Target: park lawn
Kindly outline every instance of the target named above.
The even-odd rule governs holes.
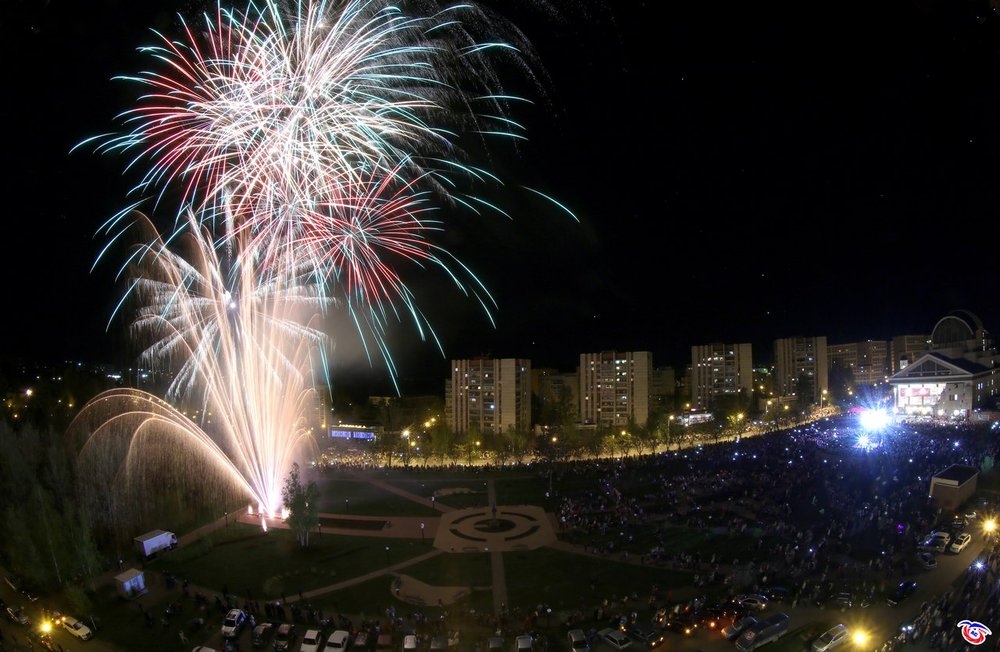
[[[598,558],[542,548],[532,551],[503,553],[509,608],[520,607],[527,610],[544,603],[556,610],[592,609],[603,600],[635,593],[643,600],[648,598],[652,585],[657,584],[663,590],[676,591],[692,585],[692,573],[618,562],[610,558]]]
[[[420,516],[429,514],[428,506],[415,502],[360,479],[348,478],[339,478],[332,475],[323,476],[316,480],[321,496],[320,509],[322,513],[345,515],[396,516]]]
[[[730,562],[734,558],[748,559],[748,554],[754,551],[756,539],[748,534],[738,535],[717,534],[706,529],[681,526],[661,526],[658,532],[654,531],[654,524],[631,525],[626,529],[616,529],[604,535],[570,531],[559,534],[560,539],[573,543],[605,546],[609,542],[614,542],[616,552],[627,551],[631,554],[646,554],[654,547],[659,545],[670,554],[699,552],[706,563],[714,553],[720,562]],[[633,540],[629,542],[621,536],[620,531],[632,536]]]
[[[497,504],[502,505],[534,505],[546,507],[554,510],[557,505],[555,498],[545,496],[549,490],[549,482],[548,477],[540,477],[532,475],[528,475],[522,470],[518,476],[506,477],[500,477],[495,480],[495,489]]]
[[[230,593],[245,597],[247,590],[255,600],[275,599],[332,584],[365,574],[382,567],[422,554],[427,549],[418,540],[312,534],[308,548],[301,548],[290,530],[273,528],[265,535],[254,525],[234,524],[224,529],[229,531],[205,543],[194,544],[188,552],[181,549],[154,562],[151,568],[163,572],[173,572],[178,578],[186,578],[194,585],[220,594],[226,587]]]
[[[471,493],[454,493],[443,495],[438,495],[435,499],[438,503],[457,509],[462,509],[486,506],[488,501],[487,496],[487,489],[482,478],[468,477],[448,480],[424,479],[420,476],[406,476],[398,475],[388,481],[394,486],[425,498],[430,499],[439,491],[451,489],[458,489],[471,490]]]
[[[488,494],[484,491],[476,493],[452,494],[445,496],[437,497],[437,502],[459,510],[463,509],[484,508],[488,506]]]
[[[492,592],[487,590],[475,591],[467,598],[453,605],[446,605],[443,610],[435,605],[411,605],[396,598],[392,592],[392,576],[386,575],[350,587],[315,598],[311,601],[314,607],[326,613],[346,615],[356,623],[366,619],[377,619],[386,623],[386,610],[391,606],[395,608],[397,616],[404,617],[413,612],[419,612],[431,620],[438,618],[446,611],[449,615],[449,621],[456,625],[460,621],[464,622],[463,617],[459,615],[470,607],[479,612],[493,613]],[[466,635],[466,626],[462,624],[462,633]],[[415,566],[402,571],[406,573]]]
[[[461,553],[457,554],[442,554],[407,568],[401,572],[425,583],[439,586],[486,587],[491,585],[492,581],[490,559],[489,555],[484,553]]]

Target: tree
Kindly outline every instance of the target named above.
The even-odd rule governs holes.
[[[283,506],[288,510],[289,514],[286,521],[295,534],[297,539],[302,547],[307,547],[309,543],[309,534],[311,530],[319,525],[319,490],[315,482],[310,481],[304,486],[301,481],[298,463],[294,463],[285,482],[282,492]]]
[[[508,432],[508,437],[511,454],[518,464],[522,464],[532,450],[533,437],[530,433],[523,429],[516,429],[511,426]]]

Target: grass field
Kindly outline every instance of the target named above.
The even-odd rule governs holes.
[[[408,567],[402,572],[416,579],[429,584],[443,586],[485,587],[490,585],[492,581],[489,555],[484,553],[464,553],[462,554],[442,554],[413,566]]]
[[[642,597],[648,596],[652,585],[656,584],[663,590],[672,590],[675,586],[674,597],[679,600],[685,588],[691,584],[691,574],[661,568],[622,563],[607,559],[571,554],[544,548],[534,551],[503,553],[509,602],[511,606],[527,607],[543,603],[557,610],[572,610],[584,605],[592,606],[599,603],[605,598],[611,599],[634,593]]]
[[[389,540],[356,536],[312,535],[309,548],[300,548],[291,530],[272,529],[265,535],[255,526],[234,524],[192,546],[175,550],[152,563],[151,568],[160,571],[169,571],[211,591],[222,592],[225,587],[233,594],[244,596],[248,590],[255,599],[275,599],[343,581],[385,566],[387,562],[394,563],[422,554],[426,549],[419,540],[399,539]]]
[[[331,475],[316,479],[321,495],[320,512],[341,515],[402,516],[414,516],[427,515],[431,512],[427,506],[417,503],[361,480],[339,478]]]

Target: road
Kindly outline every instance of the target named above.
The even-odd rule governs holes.
[[[790,615],[790,625],[786,636],[793,636],[797,629],[815,623],[834,625],[842,622],[853,631],[862,630],[870,634],[871,649],[878,647],[897,632],[900,625],[916,617],[923,602],[931,600],[953,588],[953,583],[965,572],[984,549],[983,543],[975,540],[960,554],[938,554],[938,568],[929,571],[915,570],[905,578],[915,580],[918,584],[917,590],[898,607],[891,607],[881,600],[866,608],[856,608],[842,612],[835,609],[824,609],[811,605],[801,604],[794,607],[788,604],[771,604],[763,614],[780,611]],[[673,652],[728,652],[734,649],[733,643],[726,641],[718,632],[700,631],[689,637],[669,633],[666,643],[667,649]],[[811,639],[801,641],[801,647],[786,638],[769,646],[786,650],[808,649]],[[595,652],[610,652],[611,648],[598,642]],[[899,583],[904,578],[898,578],[891,586]],[[968,618],[975,619],[976,614],[967,614]]]
[[[52,609],[52,605],[46,605],[43,598],[34,603],[29,603],[19,594],[14,591],[4,582],[0,581],[0,598],[9,606],[23,606],[31,621],[30,626],[25,626],[14,623],[3,614],[0,630],[4,635],[4,641],[7,650],[29,649],[26,644],[26,635],[30,627],[38,628],[42,620],[42,615],[41,611],[44,606]],[[52,629],[52,640],[66,652],[74,652],[86,646],[87,652],[121,652],[119,648],[101,639],[99,634],[90,640],[85,642],[78,640],[61,627]],[[6,575],[6,571],[0,570],[1,574]],[[17,644],[13,644],[16,638]]]

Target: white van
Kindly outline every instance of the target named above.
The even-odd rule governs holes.
[[[784,613],[777,613],[747,628],[739,637],[736,642],[736,648],[742,652],[748,652],[779,638],[785,633],[788,627],[789,617]]]
[[[533,638],[529,635],[521,635],[516,637],[513,652],[532,652]]]

